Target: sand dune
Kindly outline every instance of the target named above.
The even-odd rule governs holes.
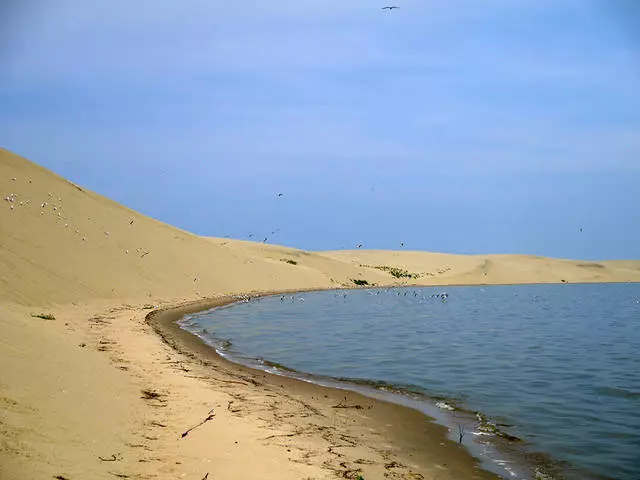
[[[342,263],[297,250],[239,241],[207,239],[167,225],[130,210],[106,198],[81,188],[7,151],[0,151],[0,190],[2,197],[14,198],[13,202],[3,201],[0,210],[0,300],[16,302],[27,305],[71,302],[98,298],[163,299],[193,295],[271,289],[288,289],[300,287],[321,288],[346,282],[355,269]],[[298,258],[298,266],[280,261],[288,258]],[[320,264],[327,264],[326,268],[313,268]]]
[[[358,250],[346,251],[321,252],[323,256],[351,263],[355,267],[366,268],[366,273],[361,272],[363,276],[368,277],[380,271],[380,267],[394,267],[400,270],[397,275],[412,275],[396,278],[411,284],[422,285],[483,284],[501,284],[605,282],[640,282],[640,261],[603,261],[597,262],[557,259],[527,255],[475,255],[471,256],[407,251],[391,251]]]
[[[420,427],[438,439],[428,455],[412,450],[411,442],[371,414],[334,411],[328,402],[335,401],[335,392],[323,396],[292,384],[284,391],[253,373],[241,373],[227,366],[210,364],[187,352],[179,353],[165,345],[144,320],[149,309],[203,298],[261,291],[354,287],[354,279],[381,286],[407,283],[424,285],[556,282],[640,281],[640,261],[581,262],[516,255],[465,256],[422,252],[356,251],[316,252],[230,239],[205,238],[154,220],[72,183],[6,150],[0,150],[0,364],[0,478],[112,478],[126,474],[131,478],[198,478],[254,478],[271,479],[332,478],[363,473],[367,479],[389,474],[393,478],[487,478],[467,456],[441,439],[442,432],[435,427]],[[185,440],[179,437],[185,427],[199,422],[210,407],[216,409],[216,420]],[[331,443],[355,435],[351,423],[360,427],[356,449],[334,453]],[[55,321],[31,316],[41,312],[55,316]],[[150,399],[142,390],[159,395]],[[377,429],[389,429],[382,437]]]
[[[326,288],[352,285],[355,277],[380,285],[408,281],[419,284],[474,283],[512,283],[578,281],[640,281],[638,262],[585,262],[550,259],[518,255],[464,256],[422,252],[352,251],[315,253],[289,248],[235,240],[204,238],[176,228],[135,212],[95,193],[86,190],[6,150],[0,150],[0,196],[14,201],[3,201],[0,210],[0,300],[36,305],[94,299],[159,299],[249,291],[306,288]],[[362,265],[399,267],[420,275],[418,279],[395,278],[387,272]]]

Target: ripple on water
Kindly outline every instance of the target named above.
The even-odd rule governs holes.
[[[392,385],[413,385],[413,389],[473,411],[481,411],[508,434],[523,438],[529,450],[550,454],[566,464],[567,476],[577,478],[616,478],[622,480],[640,479],[640,418],[637,414],[640,401],[640,311],[632,299],[640,298],[640,285],[551,285],[504,287],[448,287],[449,299],[444,303],[430,297],[442,289],[351,291],[346,296],[333,292],[305,293],[305,302],[281,302],[279,297],[267,298],[258,304],[246,303],[210,314],[193,316],[189,321],[216,337],[234,339],[227,352],[232,355],[251,355],[316,375],[377,380]]]

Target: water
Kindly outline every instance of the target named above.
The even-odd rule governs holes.
[[[323,376],[380,381],[408,388],[432,398],[447,398],[447,403],[485,414],[500,430],[525,442],[514,444],[525,453],[540,452],[560,461],[563,474],[570,478],[638,480],[640,476],[640,284],[598,284],[473,287],[448,287],[446,300],[434,296],[444,288],[418,288],[319,292],[270,297],[185,318],[184,326],[211,341],[230,338],[231,342],[216,343],[228,356],[244,362],[260,357],[297,370]]]

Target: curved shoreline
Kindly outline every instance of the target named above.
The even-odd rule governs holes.
[[[275,375],[240,364],[224,358],[197,336],[180,327],[177,322],[185,316],[234,303],[243,298],[242,294],[202,300],[156,310],[147,314],[145,320],[161,338],[164,342],[175,350],[204,366],[212,373],[222,370],[239,381],[249,383],[259,390],[265,386],[272,392],[277,389],[304,402],[315,410],[320,410],[330,403],[333,407],[348,398],[348,404],[356,406],[366,405],[366,418],[362,418],[362,409],[340,409],[344,413],[349,414],[352,422],[364,422],[368,430],[384,434],[385,441],[390,443],[406,456],[406,460],[414,464],[419,472],[404,478],[428,478],[429,473],[437,469],[439,478],[464,478],[495,479],[503,477],[481,468],[480,463],[471,453],[448,438],[446,427],[438,424],[424,412],[411,407],[380,398],[373,398],[362,393],[318,384],[287,376]],[[294,292],[288,291],[251,293],[252,298]],[[451,477],[441,475],[450,470]]]

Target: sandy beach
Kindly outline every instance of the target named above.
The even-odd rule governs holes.
[[[446,438],[446,431],[421,413],[400,406],[350,393],[255,371],[227,362],[175,323],[182,315],[232,301],[235,295],[355,287],[354,279],[375,286],[605,282],[640,282],[640,261],[588,261],[555,259],[523,255],[453,255],[427,252],[366,250],[315,252],[239,240],[201,237],[147,217],[73,183],[13,153],[0,149],[0,458],[0,479],[46,478],[71,479],[87,478],[266,479],[384,478],[417,479],[491,478],[465,450]]]

